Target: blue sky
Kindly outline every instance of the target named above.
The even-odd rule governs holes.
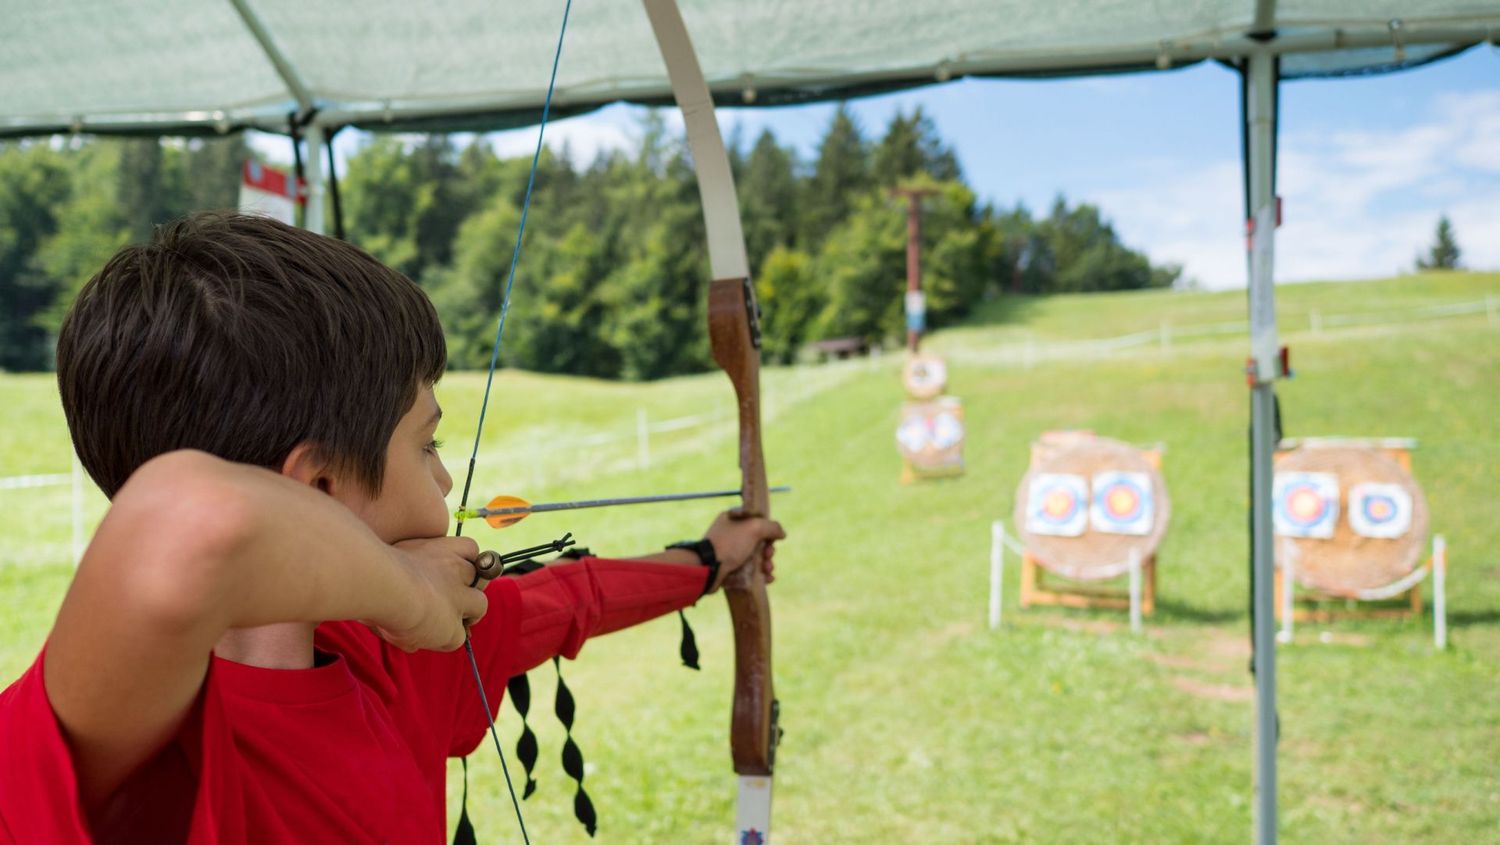
[[[921,106],[959,155],[966,177],[984,198],[1006,206],[1019,201],[1044,212],[1057,194],[1099,204],[1127,242],[1159,261],[1179,262],[1205,288],[1244,286],[1237,75],[1219,65],[1206,63],[1168,72],[1050,81],[965,80],[851,102],[868,135],[877,135],[895,112]],[[1282,85],[1280,191],[1285,204],[1277,251],[1277,281],[1366,278],[1410,270],[1415,254],[1429,242],[1439,214],[1451,215],[1468,266],[1500,270],[1500,50],[1483,46],[1447,61],[1395,74],[1347,79],[1286,82]],[[834,107],[821,105],[720,111],[727,135],[737,124],[748,143],[765,127],[810,158]],[[637,110],[618,106],[548,127],[549,145],[567,142],[584,159],[597,149],[631,144],[637,133]],[[498,150],[523,155],[535,141],[534,129],[495,135]]]

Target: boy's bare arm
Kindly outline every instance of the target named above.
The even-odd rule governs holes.
[[[387,546],[342,505],[313,489],[264,470],[234,464],[200,453],[178,452],[150,460],[122,488],[84,556],[49,637],[44,668],[48,696],[72,748],[84,807],[91,811],[172,736],[200,690],[215,642],[228,630],[277,623],[358,619],[375,626],[387,639],[404,648],[455,648],[463,642],[463,621],[484,615],[484,594],[468,587],[477,548],[467,539],[445,538]]]

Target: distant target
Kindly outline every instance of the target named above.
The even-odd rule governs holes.
[[[1088,503],[1087,480],[1080,475],[1050,473],[1036,475],[1028,491],[1026,529],[1037,534],[1076,537],[1084,533],[1088,520]]]
[[[948,373],[945,361],[941,358],[927,353],[922,353],[913,356],[908,360],[903,370],[903,381],[909,395],[916,399],[929,399],[940,395],[947,389]]]
[[[1150,476],[1142,472],[1126,472],[1112,471],[1096,473],[1093,479],[1093,494],[1090,517],[1094,530],[1108,533],[1144,536],[1150,533],[1154,524],[1154,502]]]
[[[921,452],[928,447],[932,440],[928,420],[921,417],[909,417],[900,423],[897,433],[897,441],[903,452],[913,454]]]
[[[1276,533],[1283,536],[1322,539],[1328,539],[1334,536],[1339,510],[1339,485],[1337,476],[1331,473],[1307,472],[1276,473],[1273,489],[1274,506],[1273,520]]]
[[[1351,529],[1359,536],[1382,539],[1394,539],[1403,536],[1410,530],[1412,522],[1412,497],[1400,484],[1378,483],[1363,483],[1351,486],[1349,493],[1349,520]]]

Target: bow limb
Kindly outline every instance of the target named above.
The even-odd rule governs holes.
[[[716,118],[712,98],[675,0],[643,0],[669,75],[674,97],[683,115],[687,137],[693,156],[705,218],[712,277],[708,306],[709,333],[714,359],[730,378],[737,396],[742,507],[751,516],[769,516],[769,494],[761,445],[759,377],[760,357],[759,313],[752,288],[732,172]],[[758,564],[739,568],[724,585],[735,636],[736,666],[731,738],[732,759],[739,781],[736,845],[768,842],[772,769],[779,732],[771,673],[771,623],[764,573]]]

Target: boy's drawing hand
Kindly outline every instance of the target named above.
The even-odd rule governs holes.
[[[749,517],[739,508],[720,513],[705,535],[711,543],[720,562],[719,577],[715,589],[725,583],[730,574],[744,566],[759,565],[764,571],[767,583],[774,581],[774,542],[785,538],[786,534],[779,522],[763,517]]]
[[[479,555],[478,543],[467,537],[442,537],[427,539],[400,541],[392,549],[413,578],[415,587],[407,616],[394,625],[372,624],[372,628],[384,639],[407,652],[420,650],[452,651],[463,644],[467,625],[479,621],[487,612],[487,599],[483,591],[470,585],[474,580],[473,559]]]

